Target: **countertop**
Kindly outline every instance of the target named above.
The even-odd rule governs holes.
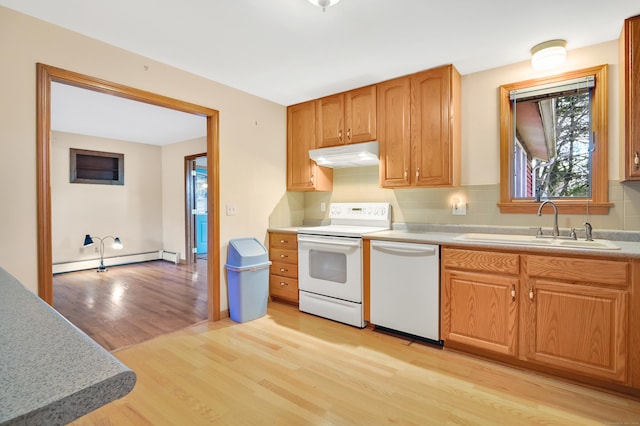
[[[292,233],[298,233],[299,229],[303,227],[301,226],[297,226],[299,227],[291,227],[273,228],[269,228],[268,231],[269,232]]]
[[[132,390],[136,381],[136,374],[21,284],[18,280],[0,267],[0,425],[64,425],[106,404],[124,396]]]
[[[466,233],[486,233],[530,235],[534,232],[530,228],[514,227],[461,225],[394,224],[392,230],[366,234],[362,237],[371,240],[381,240],[445,245],[475,248],[487,248],[522,251],[547,254],[551,253],[566,254],[579,256],[621,258],[640,258],[640,232],[630,231],[616,231],[596,230],[593,235],[595,239],[604,239],[612,241],[620,250],[603,250],[599,249],[526,245],[518,245],[510,243],[503,243],[479,241],[465,241],[456,238]],[[269,232],[283,232],[296,233],[300,227],[288,227],[284,228],[270,228]]]
[[[465,247],[472,248],[483,248],[504,249],[547,254],[555,253],[576,255],[581,257],[588,256],[596,256],[600,257],[604,256],[614,258],[640,258],[640,243],[636,242],[622,241],[614,241],[614,244],[620,248],[619,250],[563,247],[527,245],[518,245],[510,243],[502,243],[482,241],[468,241],[455,239],[463,234],[456,233],[436,232],[414,232],[406,230],[391,230],[367,234],[362,238],[373,240],[397,241]]]

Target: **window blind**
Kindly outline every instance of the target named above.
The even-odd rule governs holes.
[[[515,101],[519,101],[545,98],[551,95],[558,96],[583,92],[595,86],[595,76],[586,76],[570,80],[566,80],[558,83],[553,83],[509,91],[510,100]]]

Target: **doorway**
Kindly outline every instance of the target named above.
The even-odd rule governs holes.
[[[187,252],[185,258],[187,264],[192,264],[197,262],[207,260],[209,256],[208,243],[208,180],[207,157],[206,153],[185,157],[185,205],[186,241]]]
[[[205,117],[207,129],[207,212],[219,212],[219,141],[218,137],[219,121],[219,113],[215,110],[122,85],[42,64],[37,64],[37,168],[38,222],[38,294],[43,300],[51,305],[53,300],[52,248],[51,233],[51,168],[50,164],[51,144],[50,138],[51,132],[50,120],[51,114],[51,82],[58,82],[168,108]],[[219,214],[207,214],[207,252],[213,254],[207,257],[207,268],[208,320],[220,320],[220,263],[219,256],[212,255],[219,250]]]

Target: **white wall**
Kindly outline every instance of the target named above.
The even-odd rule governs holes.
[[[613,41],[579,49],[568,51],[566,62],[559,68],[542,72],[533,69],[529,61],[522,62],[481,72],[464,75],[461,80],[462,112],[462,172],[461,181],[462,185],[479,185],[500,183],[499,144],[500,138],[499,129],[499,102],[498,90],[501,85],[557,74],[573,70],[591,67],[609,63],[609,179],[619,179],[620,175],[618,158],[620,154],[619,120],[621,119],[619,112],[618,63],[618,41]]]
[[[111,250],[112,239],[105,240],[105,256],[144,253],[163,249],[162,232],[162,187],[161,148],[157,146],[62,132],[52,132],[51,149],[52,239],[52,258],[54,263],[95,259],[97,245],[86,248],[82,247],[84,235],[89,234],[96,237],[119,236],[125,247],[118,252]],[[124,154],[124,185],[111,185],[70,183],[69,176],[70,148],[120,153]]]
[[[0,210],[0,265],[16,277],[31,291],[37,292],[36,133],[36,63],[40,62],[215,109],[220,112],[220,194],[222,207],[228,202],[236,202],[239,214],[228,217],[221,213],[221,265],[226,261],[226,240],[241,236],[263,236],[268,225],[268,215],[286,191],[286,107],[276,104],[112,46],[10,10],[0,6],[0,55],[2,62],[0,69],[0,166],[0,199],[2,203]],[[221,309],[226,309],[226,286],[223,278]],[[211,51],[202,54],[215,54],[215,41],[211,40]]]

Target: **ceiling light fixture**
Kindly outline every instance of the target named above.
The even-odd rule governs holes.
[[[541,43],[535,46],[531,50],[531,63],[533,68],[540,70],[554,68],[564,63],[566,56],[566,41],[558,39],[556,40],[552,40]]]
[[[327,7],[331,6],[339,2],[341,0],[309,0],[310,3],[314,5],[318,6],[322,8],[323,12],[325,11]]]

